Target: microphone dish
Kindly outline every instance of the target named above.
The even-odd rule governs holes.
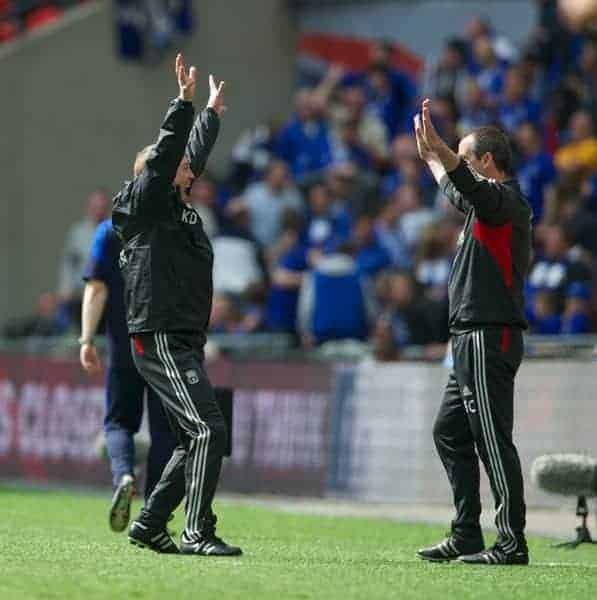
[[[531,469],[531,481],[539,488],[550,493],[568,496],[581,497],[597,497],[597,460],[587,455],[579,454],[564,453],[539,456],[533,463]]]

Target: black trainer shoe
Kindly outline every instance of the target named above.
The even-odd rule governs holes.
[[[490,548],[481,552],[462,556],[458,560],[466,564],[489,565],[529,565],[529,555],[526,546],[520,546],[512,552],[505,552],[499,544],[496,544]]]
[[[443,562],[455,560],[465,554],[472,554],[477,553],[483,550],[484,544],[482,539],[476,540],[465,540],[451,535],[436,545],[418,550],[417,555],[421,559],[434,562]]]
[[[183,554],[193,554],[203,556],[238,556],[242,555],[242,550],[238,547],[229,545],[220,538],[214,535],[208,538],[202,537],[195,541],[187,539],[184,533],[181,538],[180,551]]]
[[[113,496],[109,514],[109,525],[113,532],[122,532],[128,525],[130,518],[130,510],[131,504],[135,491],[135,481],[133,475],[127,474],[122,476]]]
[[[166,529],[161,530],[153,529],[138,521],[133,521],[129,530],[128,538],[131,544],[152,550],[159,553],[172,554],[179,554],[179,549],[169,534]]]
[[[189,539],[184,532],[181,538],[181,542],[180,549],[182,554],[193,554],[207,556],[238,556],[242,554],[242,550],[238,547],[229,545],[220,538],[216,536],[216,530],[217,516],[212,512],[210,507],[207,515],[203,519],[201,523],[201,533],[199,539]]]

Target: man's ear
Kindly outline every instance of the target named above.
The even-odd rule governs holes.
[[[485,170],[486,169],[491,165],[493,164],[493,157],[491,153],[487,152],[483,155],[482,159],[482,163]]]

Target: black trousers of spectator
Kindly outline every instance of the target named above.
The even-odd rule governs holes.
[[[140,374],[159,396],[179,443],[141,514],[141,520],[153,527],[163,528],[170,515],[180,503],[186,493],[186,523],[183,535],[186,541],[193,541],[200,537],[206,516],[211,519],[211,505],[219,479],[223,456],[227,446],[227,430],[223,415],[216,401],[214,392],[203,366],[203,348],[198,335],[190,333],[153,332],[135,335],[132,339],[132,349],[135,362]]]
[[[107,388],[104,427],[107,449],[110,460],[115,488],[124,474],[134,474],[135,458],[135,449],[133,436],[138,432],[142,421],[145,390],[147,389],[147,404],[150,440],[150,446],[147,458],[144,497],[148,499],[159,480],[177,442],[164,411],[161,402],[152,389],[148,387],[133,365],[121,367],[112,365],[107,371],[106,384]]]
[[[444,397],[434,427],[433,434],[437,450],[447,472],[453,491],[456,516],[452,524],[453,535],[467,538],[481,536],[479,518],[481,513],[479,464],[476,452],[481,459],[488,475],[495,500],[498,541],[505,551],[513,551],[524,536],[525,512],[522,471],[517,450],[513,442],[513,397],[515,376],[522,360],[523,348],[522,332],[518,329],[506,328],[485,328],[453,336],[451,340],[454,365],[447,384]]]

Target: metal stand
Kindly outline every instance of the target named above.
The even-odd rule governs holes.
[[[593,541],[589,530],[587,526],[587,520],[589,512],[586,497],[584,496],[579,496],[577,500],[576,515],[581,517],[581,524],[576,530],[577,535],[575,540],[554,544],[553,547],[573,549],[584,543],[589,544],[597,544],[597,541]]]

